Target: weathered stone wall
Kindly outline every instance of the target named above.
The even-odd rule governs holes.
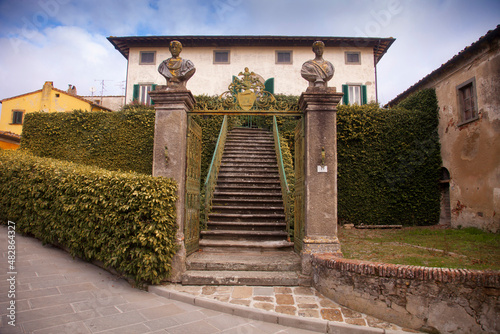
[[[344,259],[328,254],[314,255],[312,264],[313,268],[313,285],[321,293],[344,306],[408,328],[434,333],[500,333],[500,271],[479,271],[385,264]]]
[[[447,218],[450,222],[452,227],[475,227],[494,232],[500,231],[500,182],[498,176],[500,172],[500,155],[492,152],[500,152],[500,96],[499,92],[500,82],[500,41],[498,38],[490,43],[485,45],[461,61],[434,77],[420,88],[435,88],[440,110],[439,132],[443,165],[450,173],[449,190],[449,209],[451,216]],[[457,86],[471,79],[475,79],[476,85],[478,119],[469,123],[463,123],[457,90]]]

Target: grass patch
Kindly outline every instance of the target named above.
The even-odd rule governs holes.
[[[339,237],[343,254],[345,258],[387,263],[433,267],[440,267],[485,270],[500,270],[500,234],[488,233],[475,228],[457,229],[446,229],[434,226],[435,227],[412,227],[395,230],[390,229],[372,230],[353,229],[347,230],[339,227]]]

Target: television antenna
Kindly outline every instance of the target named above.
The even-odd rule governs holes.
[[[103,95],[105,88],[105,81],[114,81],[112,80],[107,80],[101,79],[103,80],[93,80],[100,83],[101,87],[101,98],[102,98],[104,94]]]

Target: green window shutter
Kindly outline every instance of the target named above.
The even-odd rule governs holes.
[[[361,87],[362,95],[361,93],[362,97],[361,95],[362,102],[362,105],[367,104],[367,89],[366,85],[362,85]]]
[[[348,85],[342,85],[342,92],[344,93],[343,98],[343,103],[344,105],[348,105],[349,103],[348,89]]]
[[[134,84],[133,87],[133,101],[138,101],[139,97],[139,86],[138,84]]]
[[[265,81],[265,90],[270,93],[273,94],[274,94],[274,78],[271,78]]]
[[[152,84],[151,91],[155,91],[156,89],[157,84]],[[153,100],[151,98],[151,105],[154,105],[155,104]]]

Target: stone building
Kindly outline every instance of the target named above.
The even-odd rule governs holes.
[[[443,164],[441,185],[442,189],[441,223],[449,224],[453,227],[466,227],[471,226],[492,231],[500,231],[500,48],[500,25],[499,25],[438,68],[389,102],[389,106],[394,105],[414,92],[427,88],[434,88],[438,99],[440,116],[439,131]]]
[[[139,36],[135,37],[109,37],[108,39],[128,61],[125,103],[129,103],[134,100],[146,104],[150,103],[148,92],[158,84],[165,85],[165,80],[158,72],[158,66],[164,60],[170,57],[169,46],[170,41],[179,40],[183,46],[182,57],[191,60],[196,67],[196,74],[189,82],[187,87],[194,94],[218,95],[227,90],[233,76],[243,71],[245,67],[262,76],[266,83],[266,89],[272,93],[300,95],[304,89],[304,84],[300,74],[302,64],[312,58],[311,46],[315,40],[321,40],[326,44],[324,58],[332,62],[335,67],[335,74],[329,85],[344,93],[344,103],[355,103],[362,104],[372,101],[377,101],[377,86],[376,66],[393,42],[395,38],[309,37],[279,36]]]
[[[118,111],[124,106],[125,100],[125,96],[121,95],[114,95],[112,96],[81,96],[84,98],[96,104],[104,107],[114,111]]]

